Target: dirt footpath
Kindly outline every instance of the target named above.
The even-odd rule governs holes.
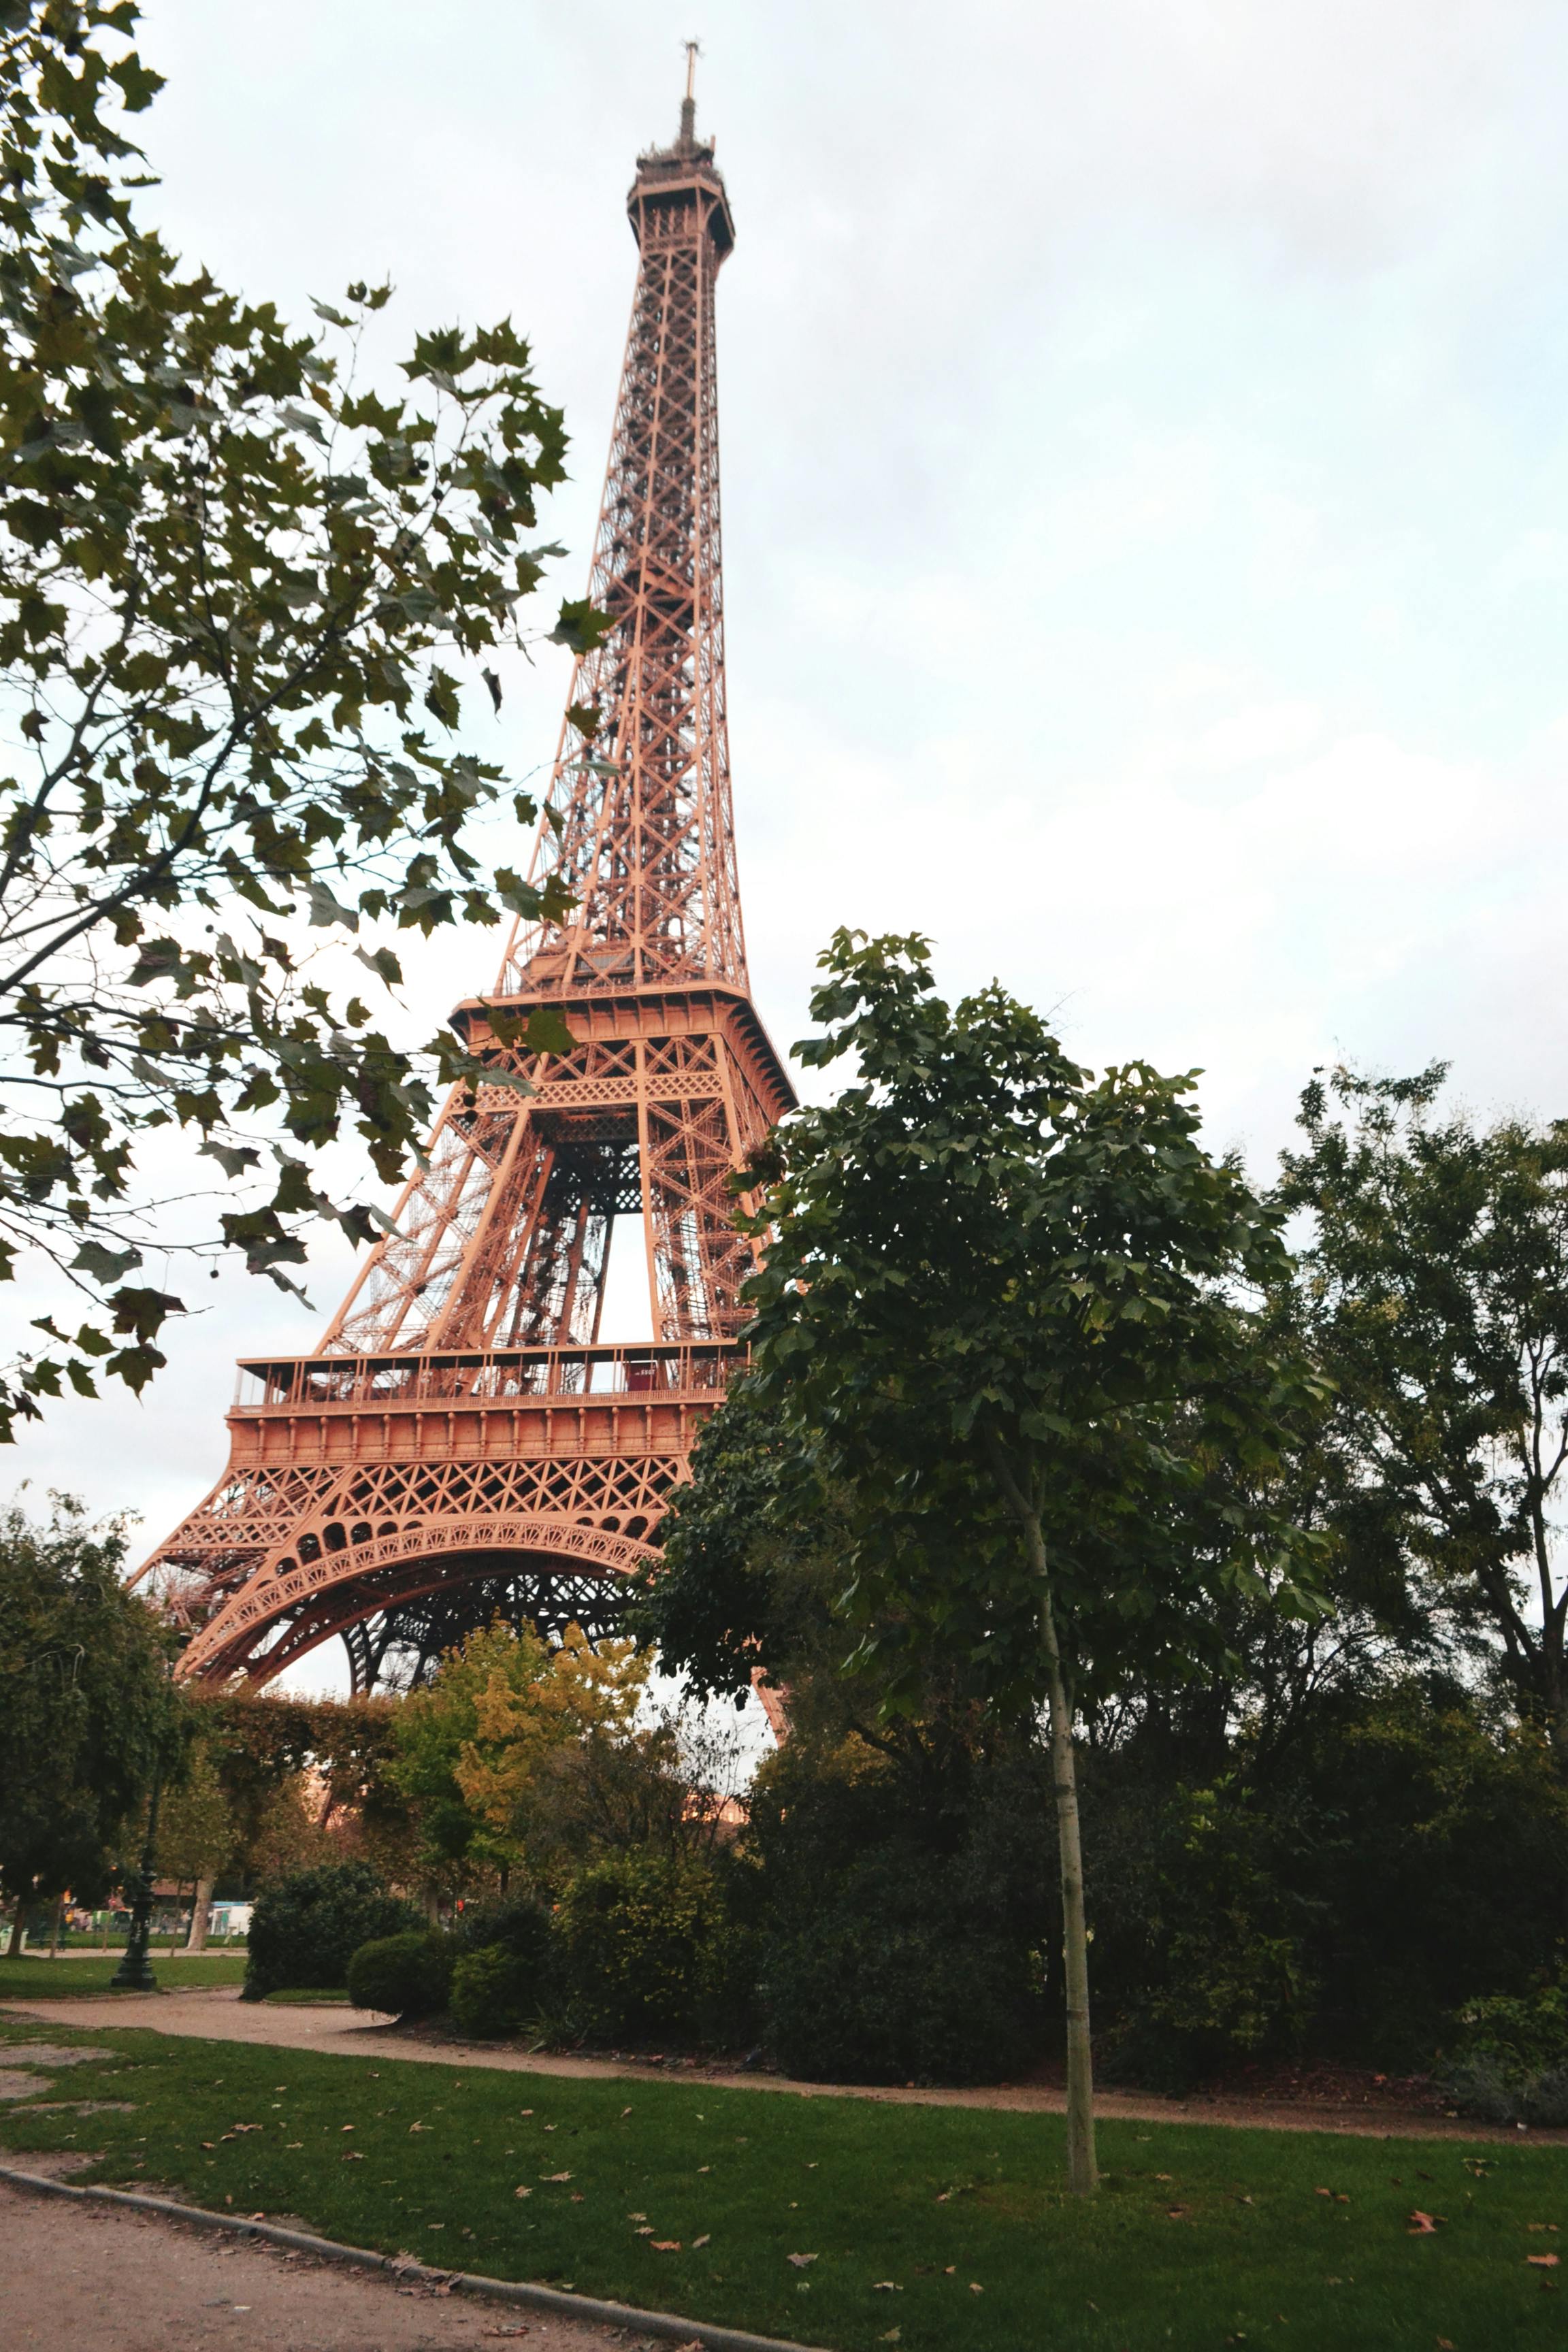
[[[1060,2113],[1066,2108],[1061,2088],[1041,2084],[963,2089],[812,2084],[766,2074],[551,2053],[537,2056],[510,2044],[462,2042],[447,2035],[401,2031],[393,2019],[337,2005],[313,2007],[241,2002],[237,1988],[218,1987],[151,1995],[91,1996],[0,2003],[3,2013],[92,2031],[114,2021],[176,2036],[256,2043],[364,2057],[374,2055],[423,2063],[567,2077],[681,2080],[808,2097],[858,2097],[879,2102],[962,2105],[1014,2111]],[[1096,2089],[1096,2113],[1102,2118],[1256,2126],[1385,2137],[1514,2141],[1525,2134],[1375,2102],[1195,2094],[1187,2099]],[[1568,2144],[1568,2128],[1531,2132],[1531,2143]]]
[[[202,2352],[232,2347],[254,2352],[435,2352],[459,2346],[482,2352],[493,2342],[526,2340],[529,2352],[606,2352],[644,2339],[420,2288],[250,2242],[217,2243],[210,2235],[150,2217],[12,2190],[0,2182],[0,2340],[7,2348],[78,2347],[84,2352]]]

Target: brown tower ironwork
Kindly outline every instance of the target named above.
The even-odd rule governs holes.
[[[443,1646],[498,1612],[555,1632],[574,1618],[593,1633],[614,1622],[616,1580],[651,1557],[664,1503],[735,1366],[751,1246],[735,1233],[725,1180],[794,1100],[789,1082],[750,1002],[735,859],[725,706],[714,320],[714,280],[734,241],[730,206],[710,146],[696,140],[689,76],[678,142],[640,157],[627,205],[640,260],[591,572],[590,597],[614,625],[574,669],[568,708],[598,713],[593,737],[563,721],[532,873],[560,872],[576,903],[563,925],[515,927],[493,997],[463,1003],[453,1016],[498,1083],[454,1089],[393,1220],[312,1356],[242,1361],[224,1477],[142,1570],[194,1627],[184,1672],[264,1682],[335,1633],[347,1642],[355,1686],[420,1675]],[[608,1253],[616,1219],[640,1220],[652,1339],[637,1347],[599,1343]],[[575,1045],[554,1056],[509,1047],[490,1022],[544,1003],[561,1012]]]

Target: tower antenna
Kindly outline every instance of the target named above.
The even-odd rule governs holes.
[[[683,147],[689,147],[695,143],[695,111],[694,81],[696,61],[701,52],[700,40],[690,37],[682,43],[687,54],[687,70],[686,88],[681,108],[680,127],[680,142]]]

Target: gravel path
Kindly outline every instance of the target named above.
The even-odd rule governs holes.
[[[664,2070],[633,2063],[557,2054],[534,2056],[511,2045],[466,2042],[401,2032],[393,2019],[337,2006],[313,2007],[241,2002],[236,1988],[216,1987],[149,1995],[89,1996],[0,2004],[5,2013],[100,2031],[110,2021],[179,2036],[250,2042],[358,2056],[377,2055],[449,2066],[459,2057],[461,2065],[558,2076],[647,2080],[651,2071],[668,2078],[803,2096],[857,2097],[885,2103],[935,2104],[1058,2114],[1066,2107],[1063,2091],[1049,2085],[942,2089],[809,2084],[772,2074],[684,2066]],[[1416,2113],[1406,2107],[1194,2095],[1184,2100],[1097,2089],[1096,2112],[1103,2117],[1336,2132],[1359,2136],[1515,2141],[1524,2133]],[[1532,2130],[1531,2143],[1568,2144],[1568,2130]]]
[[[89,2352],[442,2352],[458,2346],[478,2352],[503,2340],[526,2339],[530,2352],[602,2352],[646,2340],[531,2313],[522,2319],[502,2305],[444,2295],[247,2242],[226,2245],[174,2222],[13,2190],[0,2183],[0,2340],[7,2348],[79,2347]]]

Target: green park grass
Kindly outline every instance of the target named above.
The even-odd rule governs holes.
[[[0,2002],[6,1999],[75,1998],[90,1993],[108,1991],[123,1953],[111,1951],[91,1958],[23,1955],[15,1959],[0,1958]],[[153,1951],[151,1961],[161,1990],[236,1984],[243,1981],[247,1959],[243,1951],[183,1955]]]
[[[128,2103],[90,2114],[18,2104],[0,2108],[0,2146],[14,2163],[45,2148],[94,2153],[88,2181],[167,2187],[208,2208],[295,2220],[332,2238],[503,2278],[534,2280],[849,2352],[892,2343],[907,2352],[1197,2352],[1237,2343],[1335,2352],[1561,2346],[1568,2327],[1560,2272],[1530,2264],[1568,2237],[1568,2148],[1119,2121],[1101,2126],[1105,2187],[1097,2201],[1075,2202],[1061,2189],[1062,2126],[1057,2116],[636,2080],[594,2080],[193,2041],[111,2027],[53,2039],[91,2042],[114,2053],[41,2079],[37,2100]],[[0,2019],[0,2044],[37,2037],[36,2021]],[[1411,2234],[1416,2210],[1436,2219],[1430,2233]]]

